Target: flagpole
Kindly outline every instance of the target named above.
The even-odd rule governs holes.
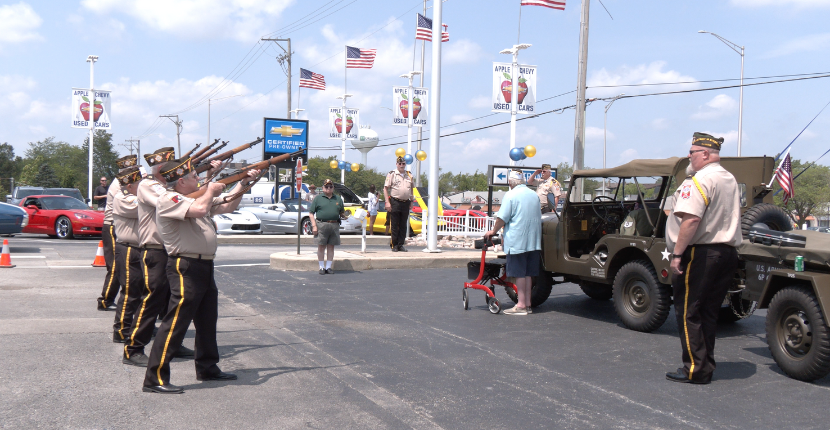
[[[424,72],[425,50],[425,40],[421,40],[422,44],[421,51],[420,72],[420,87],[424,87]],[[421,187],[421,161],[416,158],[416,173],[415,184],[417,187]],[[417,149],[419,152],[422,148],[422,137],[423,127],[418,127],[418,140]],[[427,8],[426,4],[427,0],[424,0],[423,11],[423,15],[426,16],[426,12]]]
[[[432,36],[432,68],[429,105],[430,104],[429,118],[430,128],[429,179],[428,202],[427,207],[434,209],[428,211],[427,247],[424,252],[440,252],[437,247],[437,216],[440,205],[439,198],[439,154],[440,132],[440,107],[441,85],[441,67],[442,33],[433,29]],[[433,7],[433,28],[436,23],[441,24],[442,20],[442,0],[436,0]]]
[[[346,103],[347,96],[346,98],[347,91],[348,47],[344,49],[345,56],[344,61],[344,92],[342,108],[342,114],[341,125],[342,123],[341,134],[342,138],[341,143],[341,161],[345,163],[345,154],[347,130],[347,117],[348,119]],[[345,185],[345,169],[341,169],[341,178],[340,183]]]
[[[520,44],[521,21],[521,15],[522,7],[521,0],[519,0],[520,5],[519,12],[518,31],[517,40],[517,44]]]

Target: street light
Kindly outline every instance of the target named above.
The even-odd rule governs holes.
[[[208,120],[207,127],[208,131],[207,136],[207,141],[205,142],[210,142],[210,117],[211,119],[210,110],[211,102],[214,101],[218,101],[226,99],[235,97],[242,96],[241,94],[239,95],[228,96],[216,99],[209,99]]]
[[[743,96],[743,87],[744,65],[744,46],[740,46],[714,33],[702,30],[697,33],[710,34],[717,38],[741,56],[741,67],[740,90],[739,113],[739,123],[738,138],[737,155],[741,157],[742,133],[742,118]]]
[[[519,75],[518,70],[518,54],[520,50],[526,49],[532,46],[531,44],[517,44],[511,48],[500,51],[499,54],[511,54],[513,57],[511,72],[512,81],[511,84],[512,88],[511,103],[511,120],[510,149],[512,150],[516,145],[515,137],[516,133],[516,119],[518,102],[517,93]],[[515,166],[515,162],[511,158],[510,165]]]
[[[348,98],[354,96],[351,94],[345,94],[335,98],[339,100],[343,99],[342,107],[341,130],[341,134],[342,138],[341,143],[341,161],[345,161],[345,156],[347,133],[347,117],[348,119],[346,103]],[[345,170],[341,168],[341,184],[345,184]]]
[[[606,159],[607,137],[607,113],[610,108],[612,104],[624,95],[624,93],[621,93],[613,98],[606,106],[604,109],[604,135],[603,158],[603,169],[607,168],[606,167]],[[603,196],[607,192],[605,178],[603,178]]]

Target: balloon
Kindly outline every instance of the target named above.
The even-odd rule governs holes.
[[[330,167],[333,169],[337,169],[339,166],[339,164],[337,160],[331,160],[330,163]]]
[[[509,153],[509,157],[514,161],[518,161],[522,159],[523,153],[522,149],[520,148],[512,148]]]
[[[402,157],[406,155],[406,151],[402,148],[398,148],[395,152],[396,157]]]
[[[426,152],[422,150],[420,150],[416,152],[415,156],[419,161],[423,161],[426,160],[427,156]]]
[[[524,160],[529,157],[523,152],[521,154],[521,160]]]
[[[358,163],[352,163],[351,165],[351,169],[353,172],[357,172],[358,171],[360,166],[359,165]]]
[[[532,145],[528,145],[523,149],[524,154],[528,157],[534,157],[536,154],[536,148]]]
[[[408,165],[413,163],[411,162],[415,161],[414,160],[413,156],[408,154],[404,156],[405,163]]]
[[[347,167],[347,163],[344,161],[340,161],[338,165],[338,166],[341,170],[345,170]]]

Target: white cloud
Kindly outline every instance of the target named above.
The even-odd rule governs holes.
[[[484,95],[475,97],[468,102],[468,107],[476,109],[487,108],[491,106],[492,96],[482,96]]]
[[[20,3],[0,6],[0,50],[5,45],[24,42],[31,40],[41,40],[42,38],[36,30],[41,26],[42,20],[38,14],[27,3],[21,2]]]
[[[773,58],[801,52],[809,52],[826,51],[830,46],[830,33],[822,33],[798,38],[791,40],[776,48],[762,55],[762,58]]]
[[[735,111],[738,106],[738,102],[734,99],[724,94],[719,94],[700,108],[698,112],[692,115],[691,119],[697,119],[697,120],[718,118],[729,114]]]
[[[761,7],[776,6],[802,8],[815,8],[830,7],[830,0],[731,0],[730,3],[735,6],[751,8],[752,7]]]
[[[666,61],[655,61],[647,65],[643,64],[634,67],[622,66],[612,73],[604,68],[598,71],[592,72],[587,81],[589,97],[604,97],[616,95],[622,93],[630,94],[645,93],[697,88],[699,85],[694,78],[673,70],[664,71]],[[663,85],[650,85],[635,87],[627,87],[621,85],[673,83],[676,82],[693,82],[689,84]],[[614,88],[598,88],[596,87],[621,86]]]
[[[126,25],[120,21],[114,18],[102,19],[98,18],[94,20],[94,25],[89,25],[84,16],[77,14],[70,14],[66,19],[69,24],[73,27],[80,37],[84,40],[88,40],[93,39],[97,41],[120,41],[123,37],[126,31]]]
[[[175,35],[184,39],[233,39],[241,41],[254,41],[261,35],[279,26],[277,22],[284,10],[293,3],[293,0],[244,0],[234,1],[212,0],[84,0],[80,3],[87,9],[100,14],[121,13],[132,17],[152,29]]]
[[[669,123],[667,119],[665,118],[657,118],[651,121],[651,125],[654,129],[661,130],[667,129],[669,127]]]
[[[445,46],[442,50],[442,63],[452,64],[454,63],[459,64],[474,63],[483,57],[483,49],[476,43],[466,39],[462,39],[460,40],[447,42]]]
[[[597,127],[587,126],[585,130],[585,138],[586,142],[591,141],[597,141],[602,142],[605,136],[605,129]],[[607,138],[610,140],[615,139],[615,135],[609,131],[607,134]]]
[[[630,148],[623,151],[618,157],[619,165],[624,164],[633,160],[641,158],[637,150],[633,149],[634,148]]]

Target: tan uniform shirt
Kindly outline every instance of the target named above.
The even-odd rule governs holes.
[[[413,195],[412,188],[412,180],[411,173],[407,171],[403,173],[398,172],[396,169],[388,173],[384,184],[384,188],[389,187],[391,197],[401,200],[407,201],[411,200]]]
[[[107,198],[107,202],[105,208],[105,213],[104,222],[112,224],[113,219],[112,214],[113,206],[115,195],[121,193],[121,186],[119,180],[114,180],[111,184],[108,189]]]
[[[706,165],[692,177],[687,178],[674,193],[674,205],[672,215],[668,217],[666,228],[666,237],[669,250],[673,251],[680,229],[681,219],[677,214],[682,213],[694,215],[702,218],[697,230],[689,245],[702,244],[725,244],[737,247],[741,244],[742,238],[740,226],[740,193],[734,176],[725,169],[719,163],[715,162]]]
[[[216,232],[215,227],[210,217],[214,214],[212,208],[208,215],[200,218],[186,217],[187,211],[196,200],[184,196],[173,190],[168,190],[158,198],[157,213],[157,224],[166,250],[169,255],[190,254],[215,255],[217,247]],[[222,203],[222,198],[216,197],[213,204]]]
[[[138,233],[138,211],[137,196],[128,193],[126,190],[123,190],[115,195],[114,199],[112,212],[113,220],[117,241],[134,246],[139,246]]]
[[[553,178],[551,177],[546,180],[540,182],[537,187],[536,192],[540,200],[540,204],[542,208],[548,207],[549,204],[547,196],[551,193],[558,198],[561,196],[561,187],[559,183]]]
[[[137,192],[139,221],[138,228],[139,244],[143,247],[148,244],[155,245],[163,245],[163,241],[156,222],[156,210],[158,203],[159,197],[167,192],[166,187],[153,178],[148,178],[140,181]]]

